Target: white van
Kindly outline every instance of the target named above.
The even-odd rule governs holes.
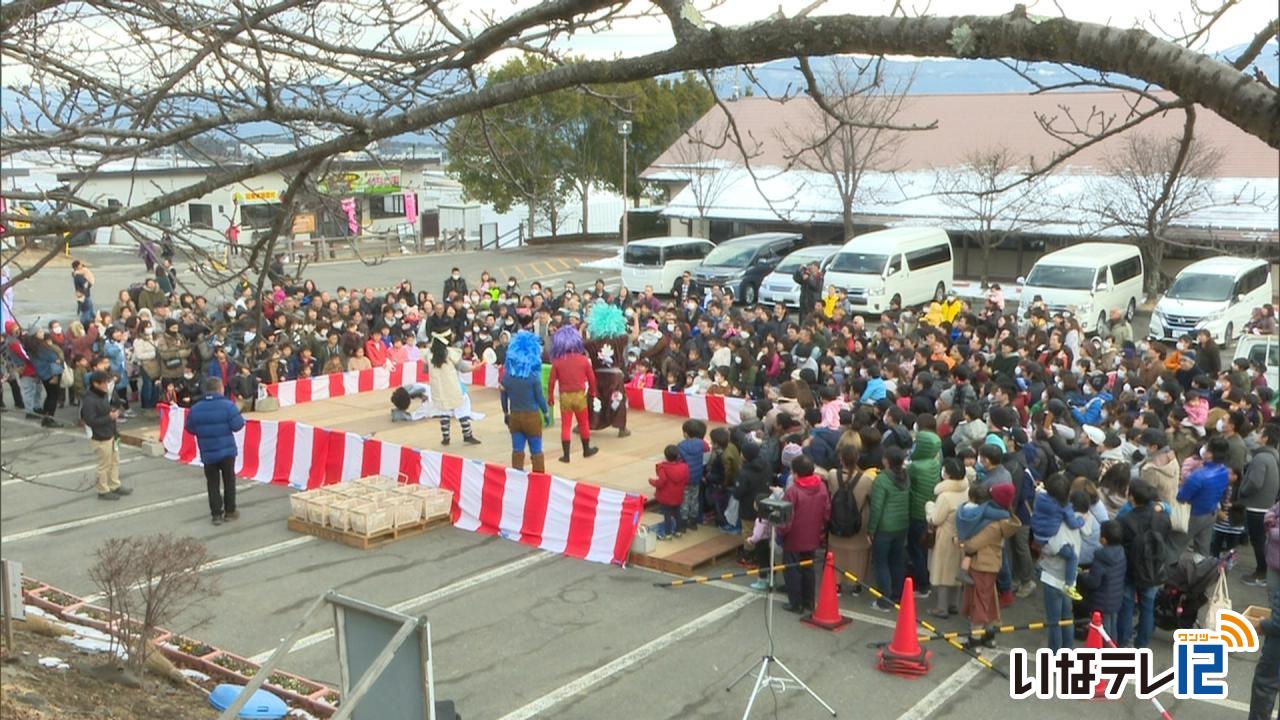
[[[1143,291],[1144,266],[1140,251],[1136,246],[1127,244],[1087,242],[1077,244],[1045,255],[1036,261],[1028,275],[1017,280],[1022,287],[1020,306],[1024,315],[1030,310],[1033,300],[1038,296],[1043,300],[1050,313],[1069,312],[1076,316],[1084,333],[1094,332],[1105,326],[1110,309],[1119,308],[1131,320]]]
[[[666,294],[670,292],[676,281],[686,270],[692,272],[715,246],[708,240],[690,237],[657,237],[628,242],[624,250],[621,277],[622,284],[633,292],[642,292],[646,286],[652,286],[656,294]]]
[[[1170,340],[1204,329],[1209,331],[1217,343],[1225,346],[1250,320],[1252,310],[1269,302],[1272,288],[1269,265],[1265,260],[1225,256],[1200,260],[1184,268],[1158,302],[1151,318],[1149,339]]]
[[[879,314],[892,305],[895,300],[903,307],[926,304],[939,294],[945,294],[954,284],[952,246],[946,231],[936,228],[900,227],[860,235],[846,242],[830,261],[825,277],[824,288],[833,287],[846,291],[850,308],[854,312]]]

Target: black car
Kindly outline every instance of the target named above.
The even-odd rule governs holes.
[[[749,305],[757,303],[761,282],[789,253],[801,246],[803,238],[799,233],[782,233],[774,232],[748,235],[732,239],[720,244],[709,253],[694,271],[694,280],[699,286],[710,287],[720,286],[732,292],[735,298]]]
[[[72,232],[63,233],[63,242],[69,247],[80,247],[92,245],[94,242],[94,230],[90,229],[84,229]],[[82,209],[71,209],[63,212],[63,218],[70,221],[82,221],[89,217],[87,212]]]

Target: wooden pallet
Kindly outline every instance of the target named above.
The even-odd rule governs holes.
[[[420,534],[438,526],[449,524],[450,520],[449,516],[439,516],[411,525],[392,529],[370,536],[366,536],[348,531],[342,531],[329,527],[320,526],[295,517],[288,518],[288,530],[304,533],[364,550],[376,549],[402,539]]]
[[[686,576],[696,575],[697,568],[711,564],[725,557],[736,553],[743,544],[741,536],[721,533],[717,530],[711,529],[715,534],[686,547],[664,552],[664,542],[659,544],[654,554],[631,554],[630,562],[635,565]]]

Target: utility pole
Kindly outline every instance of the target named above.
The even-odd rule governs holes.
[[[624,204],[621,223],[622,243],[624,250],[628,242],[628,216],[629,202],[627,192],[628,173],[627,169],[628,143],[632,128],[632,122],[628,120],[619,120],[617,124],[617,130],[622,139],[622,193]]]

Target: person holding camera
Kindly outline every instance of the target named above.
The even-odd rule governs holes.
[[[111,406],[110,400],[112,376],[110,372],[97,371],[91,374],[88,379],[90,391],[85,395],[80,408],[80,417],[88,429],[96,461],[96,488],[100,500],[118,501],[122,496],[130,494],[132,490],[121,485],[119,478],[119,450],[117,426],[120,410]]]
[[[797,613],[814,610],[816,603],[814,566],[798,567],[798,563],[814,559],[815,552],[822,544],[831,512],[830,497],[825,482],[815,474],[815,466],[807,456],[802,455],[792,460],[791,467],[793,480],[784,493],[783,500],[792,504],[792,520],[779,530],[783,543],[783,562],[787,564],[785,579],[789,602],[784,606],[784,610]]]

